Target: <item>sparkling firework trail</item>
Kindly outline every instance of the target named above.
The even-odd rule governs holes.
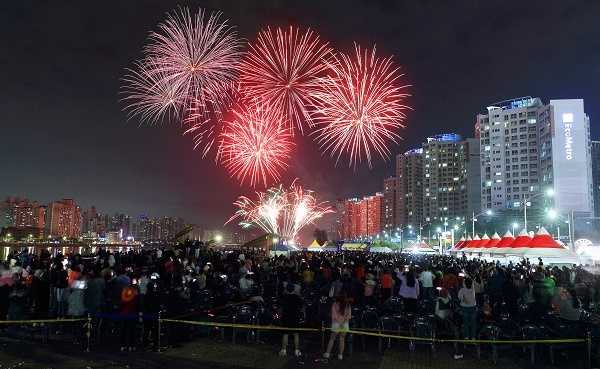
[[[139,116],[141,123],[154,123],[165,120],[170,121],[179,119],[183,102],[177,86],[168,79],[165,74],[152,72],[144,63],[136,63],[136,68],[132,69],[128,69],[128,74],[123,78],[124,86],[122,91],[126,96],[122,99],[128,103],[129,117]]]
[[[404,92],[408,85],[397,85],[401,76],[390,58],[378,59],[375,54],[375,48],[370,52],[355,44],[355,56],[339,53],[330,64],[331,72],[327,77],[320,79],[320,89],[314,94],[315,98],[314,120],[318,128],[314,131],[319,143],[324,152],[330,152],[331,156],[336,158],[336,166],[343,153],[349,154],[349,166],[355,166],[365,158],[370,168],[374,151],[385,159],[389,158],[390,152],[388,144],[397,142],[400,137],[395,131],[403,126],[402,123],[406,117],[404,111],[411,108],[403,103],[408,94]]]
[[[247,179],[253,188],[261,182],[266,187],[271,180],[278,181],[280,177],[280,171],[287,169],[291,150],[294,146],[291,134],[281,116],[268,107],[261,104],[255,104],[248,107],[239,105],[232,112],[233,118],[225,123],[219,141],[218,158],[229,172],[231,176],[239,180],[242,185]]]
[[[302,134],[303,130],[303,122],[312,127],[312,120],[308,109],[313,103],[312,93],[316,86],[317,78],[322,77],[327,67],[327,62],[331,55],[331,50],[326,42],[322,42],[317,34],[309,30],[302,32],[298,29],[290,26],[286,31],[279,28],[275,31],[268,28],[259,32],[256,42],[250,44],[250,49],[240,66],[240,85],[243,95],[255,98],[259,98],[286,119],[292,132],[296,127]]]
[[[241,195],[234,204],[239,209],[227,222],[238,220],[241,225],[257,227],[268,233],[275,234],[289,241],[296,241],[298,233],[305,227],[313,223],[324,215],[333,212],[326,202],[318,203],[312,191],[305,190],[294,181],[290,187],[286,189],[282,185],[268,189],[266,192],[257,192],[257,201]]]
[[[151,33],[148,44],[144,50],[144,57],[124,79],[123,91],[127,95],[124,99],[128,104],[125,108],[130,111],[130,116],[140,115],[142,121],[157,122],[168,115],[182,118],[192,125],[192,131],[196,136],[196,146],[202,144],[197,140],[213,134],[197,135],[198,128],[193,129],[200,121],[205,131],[215,128],[208,121],[218,121],[222,113],[230,107],[238,75],[237,70],[242,54],[242,42],[227,21],[221,19],[221,13],[217,12],[207,15],[203,9],[192,15],[188,8],[182,8],[177,12],[169,15],[166,21],[159,25],[159,31]]]

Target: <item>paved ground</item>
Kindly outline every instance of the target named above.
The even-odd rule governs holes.
[[[527,356],[515,351],[500,353],[500,362],[495,366],[488,357],[477,361],[474,348],[465,351],[465,359],[456,361],[451,358],[449,352],[439,352],[433,356],[426,347],[418,348],[416,353],[410,353],[404,345],[399,345],[379,355],[375,347],[371,347],[368,352],[356,352],[351,356],[346,356],[342,362],[336,359],[325,362],[319,359],[320,347],[306,347],[307,352],[312,352],[300,360],[278,357],[275,346],[271,344],[233,344],[206,338],[198,339],[179,348],[171,348],[162,353],[140,352],[122,354],[116,349],[96,349],[91,353],[83,353],[79,346],[64,343],[51,345],[38,343],[29,343],[0,336],[0,369],[15,368],[48,369],[53,368],[76,369],[147,369],[240,368],[290,369],[299,368],[365,369],[508,369],[553,368],[545,363],[532,367],[527,361]],[[574,353],[569,357],[559,356],[556,368],[584,369],[583,360]],[[540,352],[541,361],[547,361],[547,352]]]

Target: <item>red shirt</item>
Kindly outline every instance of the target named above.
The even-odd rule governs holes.
[[[357,278],[360,280],[364,279],[365,275],[365,270],[363,266],[361,265],[359,265],[356,269],[355,273]]]
[[[381,278],[382,288],[387,289],[391,289],[392,287],[393,280],[391,274],[387,273],[384,273]]]

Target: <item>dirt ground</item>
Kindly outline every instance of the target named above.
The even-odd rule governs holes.
[[[359,350],[351,355],[346,355],[342,361],[335,359],[324,361],[320,359],[320,347],[305,347],[306,354],[299,360],[293,357],[278,357],[277,348],[273,343],[266,344],[219,342],[215,339],[201,338],[177,348],[169,348],[162,353],[146,352],[122,353],[117,349],[96,348],[89,353],[82,352],[81,347],[64,343],[45,344],[39,343],[26,343],[21,340],[0,337],[0,369],[14,368],[49,369],[115,369],[120,368],[139,369],[240,368],[290,369],[295,368],[383,369],[506,369],[553,368],[584,368],[584,363],[580,357],[558,357],[559,362],[553,367],[549,366],[547,352],[542,351],[538,354],[540,363],[535,366],[529,365],[526,354],[517,354],[513,351],[499,353],[500,361],[495,366],[491,361],[489,353],[485,352],[481,360],[476,359],[476,348],[467,348],[464,360],[454,360],[449,353],[442,350],[433,355],[427,347],[419,347],[416,352],[409,352],[405,345],[398,344],[380,354],[374,346],[366,352]]]

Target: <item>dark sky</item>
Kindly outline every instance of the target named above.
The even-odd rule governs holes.
[[[178,126],[139,127],[136,120],[127,121],[119,99],[120,77],[140,54],[148,33],[177,5],[221,10],[248,40],[263,26],[294,24],[314,28],[337,49],[350,52],[354,40],[365,46],[376,44],[380,55],[392,54],[407,75],[406,81],[413,84],[408,128],[401,133],[405,139],[391,151],[397,153],[418,145],[426,136],[451,130],[470,137],[475,114],[493,101],[528,95],[550,98],[584,98],[587,113],[591,116],[593,138],[600,134],[594,122],[600,115],[600,1],[585,1],[448,1],[418,0],[402,1],[350,0],[288,1],[278,0],[197,1],[33,1],[19,0],[0,3],[0,120],[2,124],[0,150],[0,196],[20,195],[45,202],[64,197],[74,197],[84,208],[94,204],[102,211],[178,216],[205,226],[220,226],[233,210],[231,203],[238,195],[252,192],[240,186],[210,160],[202,160],[200,152],[193,151],[191,137],[182,137]],[[302,139],[285,181],[298,177],[306,187],[315,189],[324,199],[353,195],[363,195],[380,190],[383,177],[392,174],[393,162],[377,162],[371,171],[365,165],[356,171],[336,167],[330,157],[321,157],[317,146],[309,139]]]

